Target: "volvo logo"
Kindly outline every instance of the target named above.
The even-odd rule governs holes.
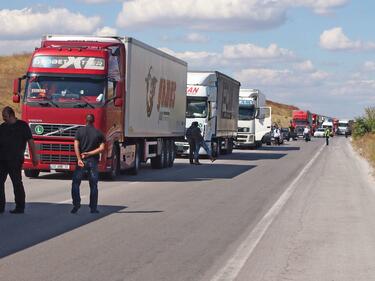
[[[34,130],[37,135],[42,135],[44,132],[44,127],[41,125],[37,125]]]

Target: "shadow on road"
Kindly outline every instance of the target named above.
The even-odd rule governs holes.
[[[287,146],[282,145],[278,146],[264,146],[258,149],[260,151],[299,151],[301,148],[297,146]]]
[[[238,152],[236,151],[229,155],[226,155],[222,156],[222,159],[231,160],[243,160],[248,161],[267,160],[275,160],[280,159],[288,154],[282,153],[259,153],[252,151],[245,153]]]
[[[128,207],[124,206],[111,206],[99,205],[100,214],[90,214],[88,205],[83,205],[77,214],[71,214],[70,211],[72,206],[68,204],[36,203],[27,203],[26,214],[19,214],[15,215],[7,213],[0,215],[0,258],[7,256],[55,237],[68,232],[114,213],[118,212]]]

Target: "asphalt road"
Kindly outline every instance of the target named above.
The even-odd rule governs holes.
[[[348,139],[335,137],[327,148],[321,138],[308,143],[298,141],[277,147],[273,146],[254,151],[237,150],[212,164],[205,159],[202,166],[189,165],[187,159],[178,159],[173,168],[158,171],[145,166],[137,176],[122,175],[117,182],[99,182],[99,214],[90,214],[87,206],[89,190],[87,181],[82,183],[83,206],[76,215],[70,214],[71,205],[70,192],[71,178],[62,174],[44,174],[38,179],[24,179],[28,203],[25,215],[13,215],[6,213],[0,216],[0,281],[75,280],[164,280],[375,280],[375,186],[368,174],[367,166],[352,151]],[[6,188],[7,210],[13,208],[11,184],[8,180]]]

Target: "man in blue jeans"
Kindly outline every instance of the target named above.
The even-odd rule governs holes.
[[[199,161],[199,153],[200,147],[203,147],[205,150],[208,156],[211,160],[213,163],[215,160],[215,159],[212,155],[212,153],[210,149],[205,142],[200,129],[197,121],[193,121],[191,127],[191,139],[195,141],[195,143],[194,164],[198,165],[202,165],[201,164]]]
[[[97,186],[98,182],[98,162],[100,153],[104,151],[104,145],[105,139],[102,133],[93,126],[95,120],[94,115],[88,114],[86,117],[86,126],[82,127],[77,130],[74,142],[74,148],[77,159],[77,164],[76,169],[73,175],[72,186],[72,190],[71,190],[73,202],[73,208],[70,213],[76,214],[81,205],[80,190],[80,185],[84,174],[88,173],[89,184],[90,188],[90,201],[89,206],[92,213],[100,213],[97,209],[98,195],[98,190]]]

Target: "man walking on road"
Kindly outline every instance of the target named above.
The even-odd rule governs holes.
[[[324,133],[324,135],[326,139],[326,145],[329,145],[330,129],[327,127],[326,126]]]
[[[86,126],[82,127],[77,130],[74,142],[74,148],[77,159],[77,164],[76,169],[73,175],[72,184],[72,191],[71,189],[73,204],[73,208],[71,211],[73,214],[77,212],[81,205],[80,188],[81,181],[85,172],[88,173],[89,184],[90,188],[90,201],[89,206],[92,213],[100,213],[97,209],[98,195],[98,162],[100,153],[104,151],[104,145],[105,139],[102,133],[94,127],[94,115],[88,114],[86,117]]]
[[[194,121],[191,126],[192,127],[191,132],[191,138],[194,140],[195,144],[194,162],[194,164],[198,165],[202,164],[199,161],[199,151],[201,146],[204,148],[208,156],[211,160],[213,163],[215,160],[216,159],[212,156],[212,152],[211,151],[205,142],[203,136],[201,135],[201,131],[199,127],[198,126],[198,122],[196,121]]]
[[[37,159],[35,145],[33,140],[31,131],[28,125],[25,121],[19,120],[15,117],[15,112],[11,107],[7,106],[2,110],[2,115],[4,122],[0,126],[0,213],[3,213],[5,209],[5,182],[8,175],[10,176],[13,186],[16,207],[9,213],[16,214],[20,214],[24,213],[25,205],[25,192],[22,180],[22,167],[24,160],[24,154],[27,142],[28,144],[33,166],[37,165]]]
[[[189,160],[190,164],[194,164],[194,156],[196,148],[196,143],[194,139],[192,137],[192,131],[193,131],[195,127],[196,126],[192,124],[195,122],[193,122],[190,127],[186,130],[186,137],[189,144]]]

